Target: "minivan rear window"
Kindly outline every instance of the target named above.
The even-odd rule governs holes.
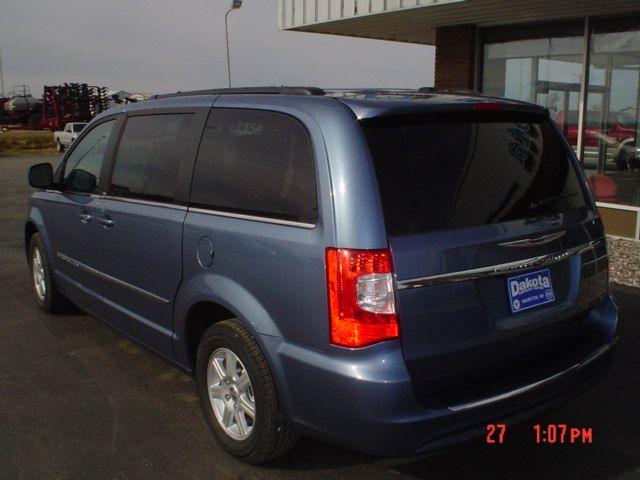
[[[426,233],[431,231],[485,225],[579,209],[586,206],[584,194],[576,171],[548,121],[540,118],[489,118],[460,114],[434,117],[379,119],[362,123],[373,161],[381,197],[387,233],[392,236]]]

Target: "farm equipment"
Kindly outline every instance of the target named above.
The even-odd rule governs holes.
[[[18,85],[13,87],[13,91],[6,97],[0,98],[0,124],[6,124],[21,125],[26,127],[35,128],[39,128],[39,111],[41,107],[41,100],[33,97],[31,94],[29,86],[25,85]]]
[[[106,88],[75,83],[53,86],[45,86],[41,100],[31,96],[27,86],[22,86],[22,91],[15,88],[11,98],[0,98],[0,107],[4,107],[0,113],[0,123],[20,125],[25,128],[39,129],[60,130],[68,123],[81,122],[87,122],[95,116],[108,108],[108,101],[106,93]]]
[[[95,116],[108,108],[108,102],[106,92],[106,88],[75,83],[66,84],[58,86],[45,86],[42,101],[41,115],[39,120],[40,128],[53,130],[62,130],[65,124],[75,122],[87,122]]]
[[[9,113],[5,111],[5,104],[11,99],[0,95],[0,125],[4,124],[9,123],[10,117],[9,118]]]

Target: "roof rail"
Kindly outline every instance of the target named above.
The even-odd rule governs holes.
[[[487,96],[480,93],[480,92],[468,89],[454,89],[450,88],[428,87],[421,87],[417,89],[419,93],[427,93],[438,94],[447,93],[464,95],[479,96]]]
[[[484,94],[475,90],[461,89],[444,88],[428,87],[420,87],[417,91],[421,93],[438,94],[446,94],[459,95],[470,96],[487,99],[492,99],[500,101],[508,100],[511,101],[518,101],[511,99],[506,99],[506,98],[493,95]],[[523,103],[528,103],[526,102],[520,102]]]
[[[320,88],[316,87],[284,86],[266,86],[264,87],[249,87],[233,88],[213,89],[178,92],[167,94],[154,95],[152,99],[160,99],[184,96],[213,95],[247,94],[296,95],[305,95],[322,96],[326,92]]]

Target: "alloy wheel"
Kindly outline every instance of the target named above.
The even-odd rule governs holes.
[[[236,354],[226,348],[218,348],[210,357],[207,369],[207,381],[209,398],[215,417],[225,433],[235,440],[244,440],[248,438],[253,430],[256,415],[255,398],[249,375],[243,364]]]
[[[33,248],[32,265],[32,270],[35,290],[37,296],[40,301],[44,301],[46,294],[46,289],[45,274],[43,265],[42,258],[39,248]]]

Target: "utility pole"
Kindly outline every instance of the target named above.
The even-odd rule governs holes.
[[[0,44],[0,96],[3,96],[4,90],[4,81],[2,63],[2,48]]]

